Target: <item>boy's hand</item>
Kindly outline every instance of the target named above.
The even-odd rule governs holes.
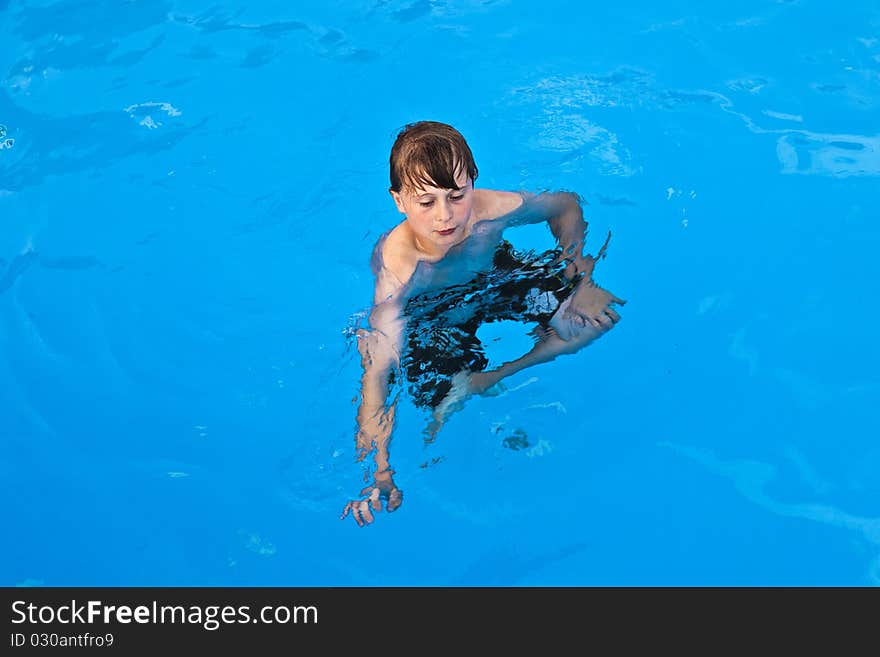
[[[372,523],[375,519],[373,512],[380,512],[382,508],[382,501],[386,503],[385,507],[388,512],[392,512],[399,508],[403,500],[403,493],[394,483],[390,475],[386,478],[378,479],[363,489],[359,494],[365,498],[358,500],[352,500],[347,503],[339,519],[344,519],[350,513],[359,526]]]
[[[584,277],[571,296],[568,306],[562,314],[562,319],[572,321],[583,326],[589,325],[600,330],[607,330],[620,320],[620,315],[610,306],[614,304],[625,305],[626,301],[599,287],[591,279]]]

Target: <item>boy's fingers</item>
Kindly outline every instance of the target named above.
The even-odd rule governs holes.
[[[387,503],[386,508],[388,512],[392,512],[398,508],[402,503],[402,493],[398,490],[394,490],[391,494]]]
[[[570,308],[564,313],[563,318],[575,324],[582,326],[586,324],[587,320],[584,315]]]
[[[360,503],[351,501],[347,504],[340,518],[342,521],[349,515],[350,511],[352,516],[359,526],[363,526],[364,523],[362,519],[361,509],[359,507]]]
[[[626,300],[624,300],[612,295],[612,298],[613,302],[619,305],[624,305],[627,303]]]

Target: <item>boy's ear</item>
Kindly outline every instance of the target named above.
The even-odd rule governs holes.
[[[400,213],[405,215],[406,213],[400,193],[393,190],[394,189],[388,189],[394,201],[397,208]]]

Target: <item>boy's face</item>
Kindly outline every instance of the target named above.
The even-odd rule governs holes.
[[[462,241],[465,237],[465,230],[468,225],[473,206],[473,184],[465,171],[460,171],[455,180],[459,190],[441,188],[430,186],[423,186],[416,188],[404,186],[399,193],[392,190],[391,194],[399,211],[406,215],[407,221],[419,241],[427,246],[439,247],[444,250]]]

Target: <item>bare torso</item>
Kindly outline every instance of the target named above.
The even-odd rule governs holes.
[[[490,270],[496,249],[501,241],[505,224],[495,220],[514,211],[522,205],[523,197],[519,194],[486,190],[474,190],[477,197],[468,227],[462,241],[450,247],[443,256],[432,258],[423,253],[417,248],[412,232],[405,220],[386,235],[377,246],[380,257],[378,265],[392,273],[393,277],[402,288],[402,298],[409,298],[418,294],[468,282],[479,272]]]

